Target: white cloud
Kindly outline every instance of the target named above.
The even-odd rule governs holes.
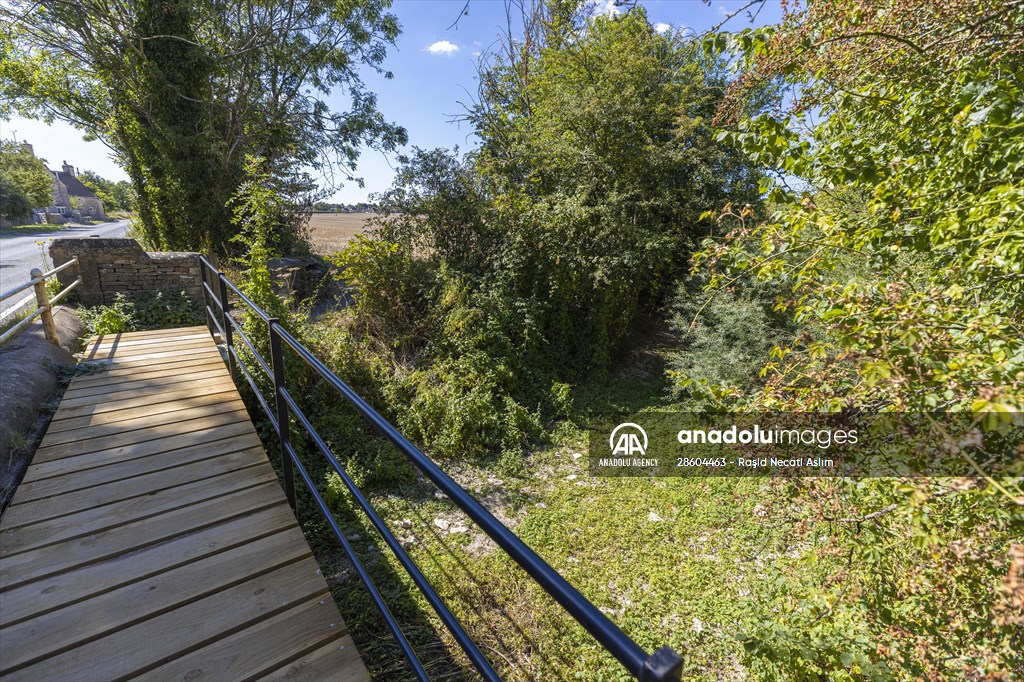
[[[617,4],[616,0],[599,0],[596,4],[593,14],[594,16],[601,15],[613,16],[621,14],[621,10]]]
[[[454,54],[460,50],[458,45],[446,40],[442,40],[433,43],[426,47],[426,51],[432,54],[438,54],[449,55]]]
[[[660,34],[670,31],[672,27],[669,23],[660,22],[655,24],[654,28],[656,32]]]

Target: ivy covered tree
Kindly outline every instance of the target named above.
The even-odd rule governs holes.
[[[0,7],[0,115],[11,112],[47,119],[64,119],[111,147],[133,182],[143,234],[156,247],[223,251],[232,247],[232,213],[225,205],[245,181],[245,157],[263,157],[274,176],[286,182],[291,202],[306,201],[315,187],[307,168],[339,183],[352,178],[360,145],[390,150],[407,139],[404,130],[384,120],[359,76],[362,68],[381,70],[386,48],[400,31],[387,0],[306,0],[287,4],[258,0],[234,3],[139,0],[117,4],[88,0],[81,2],[12,2]],[[345,111],[333,111],[325,99],[332,90],[346,92],[351,106]],[[278,225],[271,238],[272,249],[294,237],[296,225]]]

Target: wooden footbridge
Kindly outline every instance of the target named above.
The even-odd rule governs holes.
[[[0,679],[33,681],[178,680],[365,680],[370,679],[294,516],[216,345],[205,326],[181,329],[102,336],[91,340],[83,359],[98,369],[73,379],[12,503],[0,520]]]
[[[273,318],[255,304],[208,261],[201,258],[207,326],[103,336],[90,340],[82,363],[94,369],[73,378],[11,504],[0,519],[0,680],[42,682],[102,682],[127,679],[201,681],[268,680],[366,680],[370,678],[295,519],[296,485],[303,485],[347,556],[415,679],[429,680],[426,670],[320,492],[303,459],[319,456],[348,489],[350,502],[361,510],[482,680],[500,682],[500,676],[351,477],[288,388],[285,354],[302,361],[305,379],[323,382],[364,419],[501,548],[640,682],[678,681],[683,660],[667,645],[649,654],[398,431]],[[280,443],[281,481],[268,459],[235,385],[246,381]],[[270,359],[260,356],[236,315],[262,327],[270,346]],[[314,446],[297,452],[290,433],[301,428]],[[35,314],[50,311],[39,275],[41,303]],[[261,387],[273,383],[271,398]]]

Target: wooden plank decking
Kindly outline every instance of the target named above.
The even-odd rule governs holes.
[[[246,680],[250,679],[365,680],[369,678],[279,485],[244,406],[205,327],[104,336],[92,341],[84,359],[105,364],[105,370],[73,379],[11,505],[0,519],[0,677],[4,680]]]

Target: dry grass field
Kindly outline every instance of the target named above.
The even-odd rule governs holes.
[[[339,252],[348,244],[355,235],[360,234],[364,231],[366,221],[375,215],[374,213],[312,213],[309,222],[309,233],[314,252],[321,255],[327,255]]]

